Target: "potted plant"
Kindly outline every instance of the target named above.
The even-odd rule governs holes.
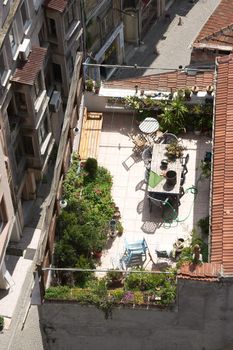
[[[184,90],[182,89],[178,89],[177,93],[177,97],[182,99],[184,96]]]
[[[184,146],[183,146],[176,141],[169,144],[166,147],[167,152],[166,154],[169,159],[172,159],[179,158],[183,156]]]
[[[198,93],[199,89],[199,87],[195,85],[192,87],[192,93],[196,95]]]
[[[207,94],[211,95],[213,91],[213,86],[212,85],[208,85],[206,88],[206,90]]]
[[[92,92],[94,87],[94,83],[92,79],[88,79],[90,80],[86,80],[85,83],[85,87],[87,91]]]
[[[123,283],[122,284],[123,277],[123,273],[117,269],[109,271],[108,270],[106,277],[108,287],[113,288],[117,288],[121,287]]]
[[[101,84],[101,82],[100,81],[96,81],[95,83],[95,87],[94,87],[96,95],[97,94],[98,94],[100,90]]]
[[[184,91],[185,98],[186,100],[190,100],[191,98],[191,89],[187,87],[186,87]]]
[[[103,241],[98,241],[94,244],[93,251],[93,257],[97,259],[100,259],[102,255],[103,245],[104,245]]]
[[[121,222],[119,221],[118,220],[116,227],[118,235],[118,236],[122,236],[124,229]]]
[[[194,133],[197,137],[198,136],[201,134],[202,128],[202,120],[201,116],[196,116],[194,120]]]

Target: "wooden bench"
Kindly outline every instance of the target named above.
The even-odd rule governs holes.
[[[81,135],[81,140],[79,150],[79,154],[81,158],[81,160],[85,160],[90,157],[93,158],[98,158],[99,143],[100,137],[100,133],[102,129],[103,118],[102,113],[93,112],[89,112],[89,114],[85,109],[84,114],[84,116]]]

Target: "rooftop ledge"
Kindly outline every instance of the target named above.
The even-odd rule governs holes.
[[[155,100],[164,100],[169,99],[169,94],[170,96],[171,92],[160,91],[154,90],[156,91],[146,90],[145,90],[143,95],[140,94],[140,91],[137,92],[139,93],[135,93],[135,89],[123,89],[109,88],[101,87],[98,95],[104,97],[116,97],[122,98],[130,96],[136,96],[142,98],[150,97]],[[210,95],[205,91],[198,91],[196,94],[192,93],[191,95],[191,99],[197,103],[199,99],[208,98],[212,99],[214,95]],[[177,96],[177,92],[174,92],[173,95],[174,97]]]

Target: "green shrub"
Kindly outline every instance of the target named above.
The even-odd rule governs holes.
[[[209,216],[208,216],[204,218],[202,218],[200,219],[197,224],[200,227],[202,234],[207,235],[209,234]]]
[[[88,174],[91,179],[95,179],[97,174],[98,164],[96,159],[94,158],[88,158],[86,161],[85,166],[85,170],[86,170]]]
[[[90,279],[93,275],[93,272],[85,271],[79,271],[74,273],[75,276],[74,277],[77,284],[81,286],[85,285],[86,281]],[[95,267],[95,266],[92,260],[89,259],[82,255],[80,255],[77,260],[75,267],[77,268],[88,269],[94,269]]]
[[[0,315],[0,331],[2,331],[4,327],[4,317]]]
[[[69,299],[71,289],[67,286],[59,286],[55,287],[52,287],[48,288],[45,292],[45,299]]]

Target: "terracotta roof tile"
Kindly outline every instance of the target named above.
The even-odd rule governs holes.
[[[209,18],[198,35],[194,42],[193,47],[199,47],[198,43],[206,43],[214,45],[220,45],[218,46],[226,45],[233,46],[233,1],[226,0],[222,0],[211,16]]]
[[[43,66],[44,61],[47,51],[47,49],[40,47],[32,47],[32,51],[29,55],[28,60],[24,62],[21,62],[21,66],[20,67],[16,69],[12,78],[11,77],[11,81],[23,84],[32,85],[34,84],[36,78],[38,73],[41,69]]]
[[[200,280],[207,281],[214,281],[218,280],[221,275],[221,264],[217,263],[204,263],[199,265],[186,263],[184,264],[183,264],[178,272],[178,277],[184,279]]]
[[[46,8],[54,10],[61,12],[63,12],[65,9],[68,3],[68,1],[66,0],[45,0],[44,5]]]
[[[223,270],[224,274],[233,274],[233,237],[232,233],[233,221],[233,186],[232,177],[233,165],[232,161],[233,157],[233,146],[232,142],[233,136],[233,91],[232,86],[233,64],[233,55],[229,55],[217,59],[217,75],[215,105],[215,116],[214,141],[212,185],[212,206],[211,221],[212,225],[211,242],[211,262],[219,263],[223,263]]]
[[[213,85],[214,75],[214,71],[201,72],[197,72],[196,75],[190,75],[184,72],[176,71],[172,71],[164,73],[131,78],[122,80],[108,81],[104,82],[104,87],[115,88],[134,88],[137,84],[139,89],[156,90],[170,92],[171,89],[176,90],[181,88],[190,87],[197,85],[200,90],[205,90],[208,85]]]

